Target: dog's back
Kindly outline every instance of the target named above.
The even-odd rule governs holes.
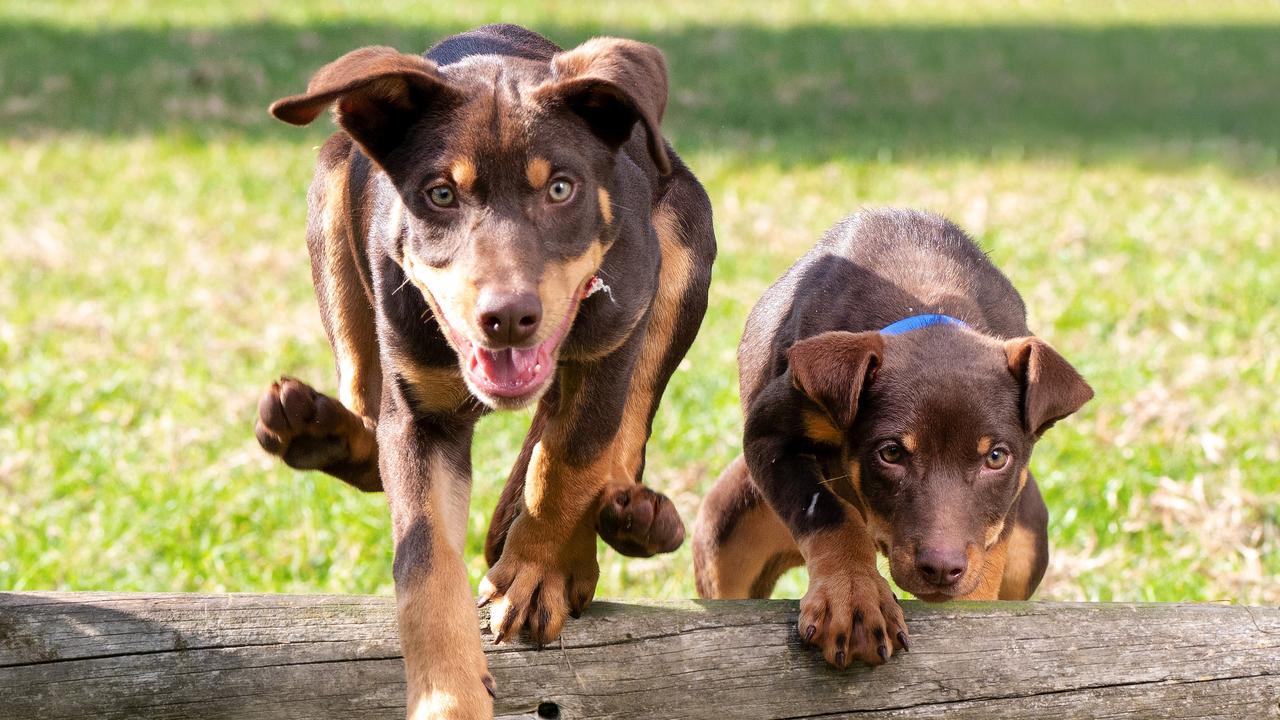
[[[837,224],[761,297],[751,312],[739,350],[740,388],[744,410],[764,381],[779,374],[788,347],[796,341],[835,329],[853,332],[876,330],[913,315],[936,313],[956,317],[981,332],[1005,339],[1028,335],[1024,305],[1018,292],[982,251],[961,229],[941,216],[910,209],[886,208],[858,212]]]

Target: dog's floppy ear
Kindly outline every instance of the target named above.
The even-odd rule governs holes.
[[[1024,428],[1038,437],[1059,420],[1071,415],[1093,397],[1093,390],[1065,358],[1044,341],[1035,337],[1023,337],[1006,341],[1004,346],[1010,371],[1019,382],[1022,393],[1022,411]]]
[[[636,41],[613,38],[594,38],[573,49],[556,54],[551,61],[554,76],[552,82],[538,91],[541,98],[560,101],[585,120],[597,137],[616,150],[630,138],[636,121],[642,123],[647,135],[648,150],[659,172],[666,176],[672,169],[659,128],[668,96],[668,82],[666,64],[662,54],[656,47]]]
[[[877,332],[852,333],[841,331],[831,331],[796,342],[787,351],[789,366],[793,385],[821,407],[841,429],[852,426],[863,385],[872,380],[883,358],[884,345],[882,336]]]
[[[402,53],[390,47],[366,47],[346,54],[320,69],[312,78],[305,93],[280,99],[270,106],[270,114],[283,121],[297,125],[308,125],[331,103],[336,102],[336,121],[379,163],[404,139],[404,135],[423,112],[432,106],[459,99],[461,94],[442,79],[433,63],[420,56]]]

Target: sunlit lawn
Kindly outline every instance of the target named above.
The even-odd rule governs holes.
[[[675,497],[690,523],[702,492],[740,448],[734,349],[747,311],[763,289],[837,219],[863,205],[900,204],[942,211],[969,229],[1024,292],[1035,329],[1074,361],[1098,391],[1096,401],[1045,437],[1033,462],[1052,512],[1053,564],[1041,598],[1280,601],[1280,423],[1274,391],[1280,376],[1280,9],[1266,3],[1114,10],[1099,2],[1045,9],[992,2],[929,6],[773,3],[737,17],[737,2],[502,5],[393,3],[369,12],[324,1],[263,12],[259,3],[10,3],[0,14],[0,589],[390,592],[390,544],[385,501],[320,475],[291,472],[258,450],[250,430],[258,391],[282,372],[334,390],[332,362],[313,299],[303,239],[305,187],[327,124],[301,130],[273,123],[263,110],[273,98],[302,89],[311,71],[348,49],[371,43],[418,51],[451,32],[495,19],[525,23],[567,46],[602,32],[653,41],[667,53],[674,79],[665,132],[710,191],[721,248],[707,321],[660,410],[649,454],[648,482]],[[483,573],[479,541],[529,416],[519,413],[485,420],[478,439],[472,517],[473,580]],[[691,558],[686,547],[672,556],[636,561],[602,553],[601,596],[680,597],[693,595]],[[783,595],[802,592],[803,576],[784,578]]]

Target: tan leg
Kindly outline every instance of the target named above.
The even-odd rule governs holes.
[[[701,505],[694,535],[695,576],[699,595],[704,598],[731,599],[769,597],[779,577],[787,570],[805,563],[788,528],[763,499],[753,485],[744,459],[740,455],[728,466]]]
[[[381,459],[391,513],[395,555],[393,570],[407,685],[407,715],[411,718],[491,718],[494,686],[481,646],[476,613],[463,560],[470,489],[470,427],[442,427],[416,420],[400,410],[380,421],[379,436],[385,449]]]

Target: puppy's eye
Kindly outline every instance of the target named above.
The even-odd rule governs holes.
[[[905,451],[902,446],[896,443],[892,443],[884,446],[877,453],[881,461],[890,464],[897,464],[901,463],[905,456]]]
[[[572,182],[564,178],[558,178],[551,183],[548,187],[548,198],[555,203],[562,203],[569,199],[573,194],[574,186]]]
[[[984,462],[986,468],[993,470],[1000,470],[1007,466],[1010,455],[1009,451],[1002,448],[993,448],[986,456]]]
[[[426,192],[432,204],[440,208],[447,208],[453,206],[456,202],[456,195],[452,188],[446,184],[440,184],[432,187]]]

